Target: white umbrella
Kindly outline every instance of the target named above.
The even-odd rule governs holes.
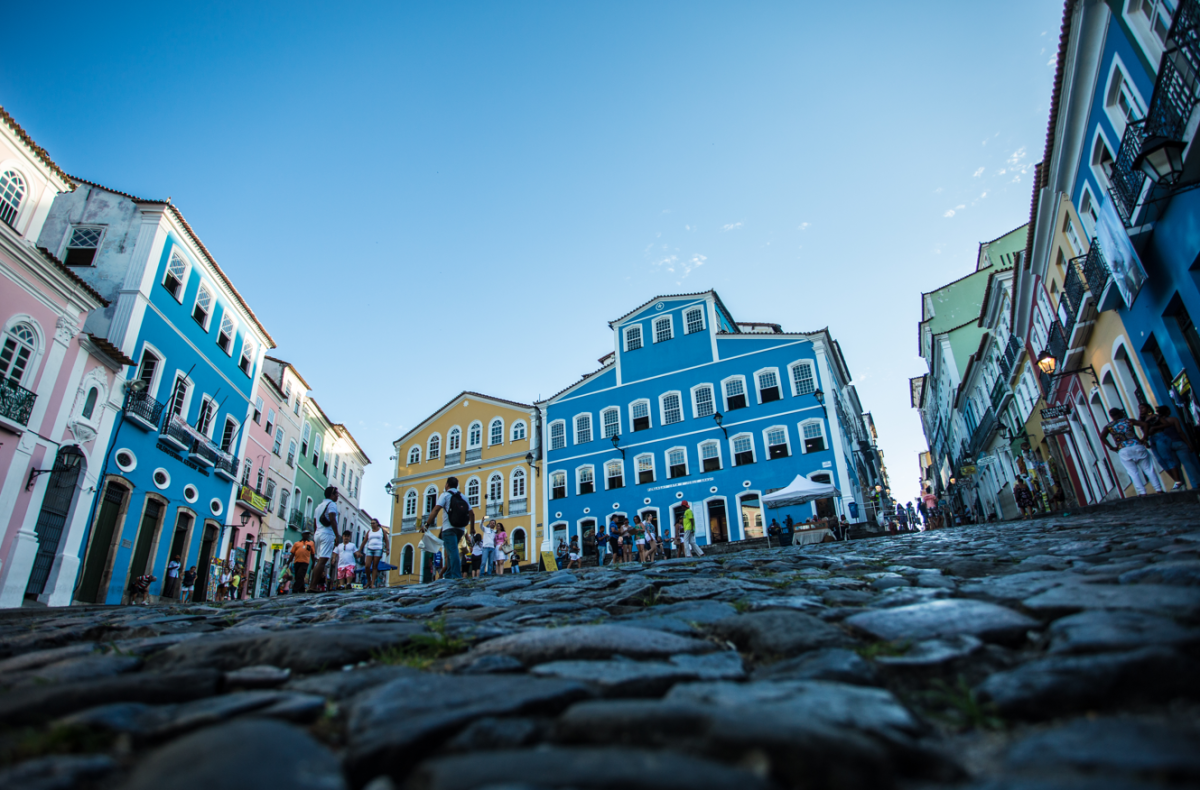
[[[786,507],[804,504],[817,499],[841,496],[838,488],[831,484],[814,482],[798,474],[795,479],[787,487],[765,495],[761,498],[768,508]]]

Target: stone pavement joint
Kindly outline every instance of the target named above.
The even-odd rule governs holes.
[[[49,609],[0,614],[0,786],[30,788],[365,788],[742,788],[1169,787],[1200,782],[1200,508],[1194,496],[1171,496],[1052,517],[802,547],[749,546],[696,560],[484,578],[389,589],[279,597],[221,604]]]

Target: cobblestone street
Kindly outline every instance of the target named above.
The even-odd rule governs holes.
[[[798,548],[750,550],[716,557],[350,593],[297,596],[210,606],[107,607],[8,611],[0,615],[1,785],[26,790],[75,787],[188,788],[476,788],[959,787],[1156,787],[1199,783],[1200,508],[1192,495],[1175,495],[1080,514]]]

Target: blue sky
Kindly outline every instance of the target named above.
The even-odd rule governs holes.
[[[789,332],[828,328],[841,343],[864,405],[875,417],[896,495],[915,497],[921,429],[908,400],[907,378],[925,372],[916,347],[921,293],[970,271],[979,245],[1028,220],[1032,170],[1043,148],[1062,5],[1060,0],[1007,2],[556,3],[212,4],[57,4],[51,30],[42,7],[26,3],[7,10],[8,52],[0,78],[0,101],[66,171],[147,198],[172,197],[280,344],[274,353],[295,363],[332,419],[346,422],[375,463],[364,477],[364,507],[386,520],[393,440],[465,388],[525,402],[554,393],[591,369],[613,342],[606,323],[656,295],[716,289],[737,320],[778,322]]]

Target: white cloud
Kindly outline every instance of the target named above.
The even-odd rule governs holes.
[[[988,193],[989,192],[985,191],[980,195],[980,199],[986,198],[986,197]]]
[[[942,187],[938,187],[938,188],[934,190],[934,194],[938,194],[940,193],[945,189]]]
[[[1021,181],[1021,174],[1016,174],[1010,183],[1020,183]]]
[[[1007,164],[1015,168],[1020,166],[1022,161],[1026,155],[1026,150],[1025,146],[1022,146],[1013,153],[1006,161]]]
[[[798,230],[803,231],[805,231],[810,225],[811,224],[807,222],[803,222],[798,226]]]
[[[1003,168],[1001,168],[997,173],[997,175],[1004,175],[1007,171],[1007,169]]]
[[[685,230],[690,231],[692,230],[692,227],[689,225],[685,225]]]
[[[944,218],[950,218],[956,215],[956,211],[952,209],[946,211],[943,215]]]
[[[740,230],[743,226],[742,222],[733,223],[727,224],[722,227],[722,232],[726,232],[734,230]]]
[[[981,176],[985,172],[985,168],[981,166],[973,173],[973,177],[977,178]]]
[[[670,209],[665,209],[660,213],[664,214],[668,214],[672,213]]]
[[[966,206],[962,204],[960,204],[955,207],[957,211],[958,210],[961,210],[965,208]]]
[[[1056,65],[1057,60],[1056,57],[1052,57],[1047,63],[1046,65],[1048,66],[1052,66]]]

